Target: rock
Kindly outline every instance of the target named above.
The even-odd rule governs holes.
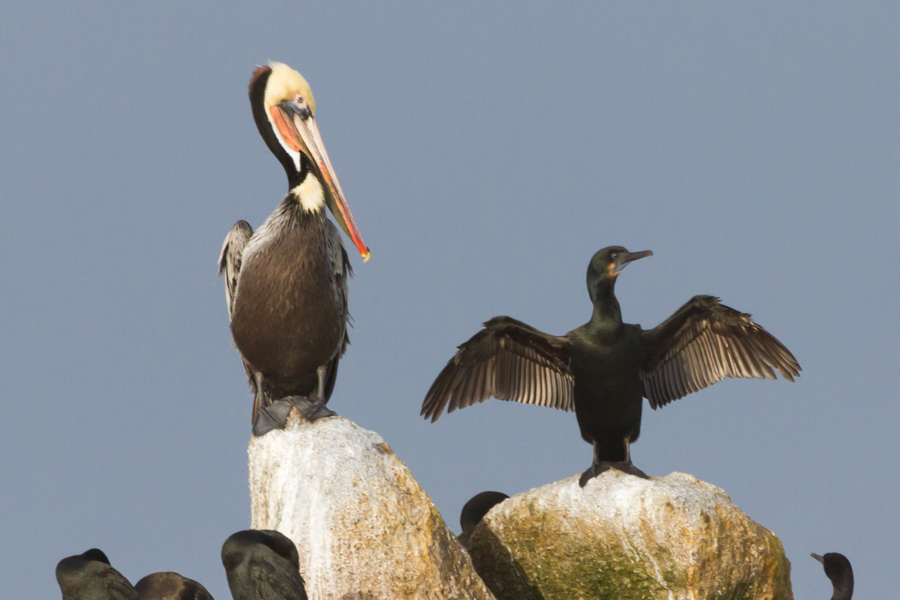
[[[777,537],[739,510],[723,490],[682,473],[646,480],[609,469],[580,489],[577,476],[515,496],[494,507],[473,532],[469,547],[476,569],[499,600],[554,599],[688,599],[727,598],[731,600],[791,599],[790,564]]]
[[[311,600],[369,600],[465,598],[490,600],[494,598],[474,570],[469,557],[442,520],[438,510],[382,438],[341,417],[328,417],[309,423],[292,410],[286,428],[252,438],[249,447],[251,522],[253,529],[275,529],[295,541],[300,557],[300,568]]]

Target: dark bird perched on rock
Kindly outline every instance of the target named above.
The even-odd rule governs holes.
[[[135,586],[139,600],[214,600],[210,594],[203,585],[194,580],[186,578],[175,572],[158,572],[146,576],[137,582]]]
[[[304,581],[299,571],[299,556],[293,541],[275,530],[244,530],[231,535],[223,545],[221,556],[226,571],[229,587],[234,600],[307,600]]]
[[[504,493],[493,491],[484,491],[472,497],[464,506],[461,512],[460,521],[462,531],[459,537],[461,543],[468,548],[470,538],[475,528],[489,511],[496,505],[510,497]]]
[[[68,557],[59,562],[56,569],[56,577],[62,593],[62,600],[138,600],[138,593],[128,580],[110,565],[108,558],[101,550],[94,548],[81,554]]]
[[[827,553],[823,556],[812,553],[811,556],[822,564],[826,575],[831,581],[833,585],[833,593],[832,600],[849,600],[852,598],[854,583],[852,568],[849,560],[843,555],[839,553]]]
[[[299,73],[279,62],[255,70],[248,89],[254,119],[261,135],[286,171],[289,191],[280,204],[256,232],[244,221],[237,222],[225,239],[219,261],[219,273],[225,275],[227,305],[234,342],[240,354],[254,392],[253,433],[259,436],[274,428],[282,428],[292,407],[296,407],[307,420],[335,414],[325,408],[335,385],[338,363],[348,344],[347,282],[352,270],[338,230],[325,216],[326,206],[366,261],[370,254],[358,231],[327,154],[315,121],[315,104],[308,84]]]
[[[654,409],[729,377],[776,379],[775,370],[792,382],[801,369],[788,349],[745,314],[723,305],[714,296],[695,296],[658,327],[645,331],[638,325],[624,324],[614,290],[615,281],[625,266],[636,260],[653,254],[649,251],[633,253],[618,245],[602,249],[594,255],[587,270],[587,287],[594,306],[590,321],[562,336],[549,335],[510,317],[496,317],[484,323],[484,329],[462,345],[432,385],[423,402],[421,414],[435,422],[449,404],[448,412],[493,398],[574,411],[584,440],[594,445],[593,465],[581,476],[580,485],[611,467],[642,477],[647,476],[632,464],[629,446],[639,437],[643,396]]]

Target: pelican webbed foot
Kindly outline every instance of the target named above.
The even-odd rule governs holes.
[[[291,410],[295,408],[306,421],[312,422],[321,418],[337,415],[325,406],[325,401],[303,396],[292,396],[271,402],[268,406],[260,409],[257,419],[253,426],[253,436],[261,436],[275,429],[284,429]]]
[[[312,422],[321,418],[333,416],[337,414],[326,407],[326,400],[313,397],[296,396],[292,396],[284,399],[284,401],[289,402],[295,407],[305,420]]]

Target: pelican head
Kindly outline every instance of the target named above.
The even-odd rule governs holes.
[[[302,208],[309,212],[321,211],[324,204],[329,208],[339,225],[356,246],[365,262],[371,254],[362,239],[348,206],[321,138],[315,119],[315,102],[308,84],[301,74],[283,63],[273,62],[255,69],[249,85],[249,96],[255,120],[260,133],[270,149],[283,165],[287,174],[291,193],[297,198]]]

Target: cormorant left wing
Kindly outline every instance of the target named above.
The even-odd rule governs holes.
[[[458,347],[458,351],[441,372],[426,395],[420,414],[435,422],[449,403],[448,412],[482,402],[492,397],[541,406],[548,406],[568,411],[574,409],[574,390],[567,349],[567,338],[549,335],[510,317],[496,317],[484,323],[484,329]]]
[[[654,329],[642,332],[644,355],[643,363],[644,395],[654,409],[727,378],[761,378],[775,379],[776,370],[789,382],[799,375],[800,366],[789,350],[759,325],[752,321],[749,314],[742,313],[720,303],[718,298],[711,296],[695,296],[668,319]]]

